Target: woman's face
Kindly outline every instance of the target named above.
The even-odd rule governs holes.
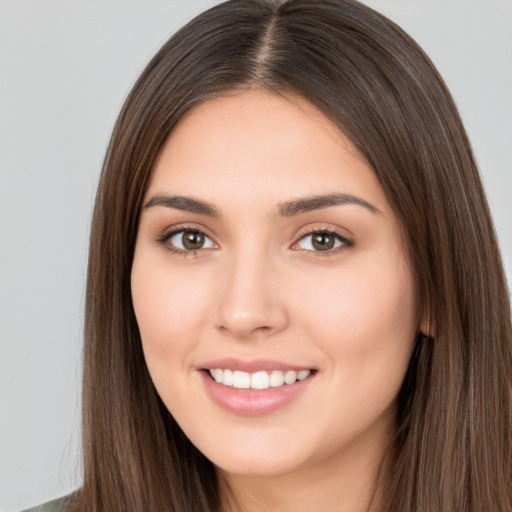
[[[141,215],[131,279],[133,300],[147,365],[159,395],[190,440],[217,466],[229,474],[276,475],[311,468],[330,470],[343,464],[366,463],[379,458],[392,428],[396,397],[405,374],[420,319],[414,280],[402,246],[397,221],[376,176],[338,129],[312,105],[297,97],[286,98],[259,91],[250,91],[200,103],[183,118],[164,146],[154,168]]]

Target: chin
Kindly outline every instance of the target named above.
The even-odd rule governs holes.
[[[251,477],[273,477],[292,473],[311,464],[313,460],[315,450],[309,450],[300,443],[295,442],[289,443],[282,439],[271,442],[255,442],[242,444],[238,442],[233,442],[227,445],[209,445],[204,451],[199,447],[203,454],[222,472],[229,474]]]
[[[281,476],[295,472],[302,467],[302,464],[293,460],[285,460],[274,457],[260,457],[256,456],[251,459],[242,459],[238,457],[230,459],[219,460],[218,462],[212,461],[221,473],[249,477],[274,477]]]

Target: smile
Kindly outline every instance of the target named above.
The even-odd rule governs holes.
[[[270,388],[277,388],[282,386],[294,384],[295,382],[305,380],[310,374],[312,370],[302,370],[298,371],[290,370],[275,370],[268,372],[263,370],[252,373],[238,370],[217,368],[209,370],[211,377],[219,384],[237,389],[241,389],[264,390]]]
[[[213,361],[205,362],[197,367],[197,373],[203,384],[203,388],[211,400],[223,409],[232,413],[245,416],[256,416],[265,415],[289,406],[307,391],[317,379],[319,373],[318,369],[305,366],[295,366],[281,361],[260,359],[250,361],[233,358],[225,358]]]

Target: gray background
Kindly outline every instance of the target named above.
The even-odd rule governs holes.
[[[80,484],[79,455],[79,396],[82,320],[88,229],[95,186],[110,133],[123,100],[145,63],[174,30],[214,1],[200,0],[135,1],[37,0],[0,0],[0,512],[11,512],[64,494]],[[512,2],[508,0],[455,1],[437,0],[366,0],[368,4],[395,20],[425,48],[447,81],[460,108],[479,162],[497,227],[510,282],[512,267],[512,148]]]

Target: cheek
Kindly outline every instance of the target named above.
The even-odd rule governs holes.
[[[373,340],[372,332],[383,340],[396,337],[409,339],[414,336],[417,328],[417,299],[411,273],[401,258],[372,258],[367,259],[359,258],[339,267],[339,271],[327,278],[304,274],[306,278],[302,282],[302,294],[297,289],[294,295],[301,298],[301,303],[296,304],[303,316],[309,318],[319,334],[323,334],[337,345],[336,339],[344,339],[355,346],[363,348]]]
[[[325,279],[315,282],[303,282],[310,293],[302,295],[304,302],[300,305],[303,329],[309,331],[309,337],[327,355],[337,389],[348,390],[355,401],[368,402],[374,400],[385,403],[393,399],[399,389],[407,368],[418,326],[416,293],[411,273],[401,257],[360,259],[341,267],[335,279]]]
[[[165,258],[145,258],[143,254],[135,255],[131,278],[132,300],[146,358],[150,371],[156,366],[165,366],[171,364],[187,363],[180,357],[175,357],[187,351],[200,339],[193,334],[200,331],[205,320],[209,305],[208,297],[211,296],[209,284],[200,271],[180,270],[169,271]]]
[[[395,399],[405,376],[413,346],[417,328],[417,302],[414,285],[409,271],[401,261],[379,262],[373,261],[371,266],[361,261],[361,267],[348,265],[340,271],[338,278],[332,281],[325,280],[322,287],[307,284],[312,293],[305,295],[307,302],[302,310],[302,328],[325,356],[325,374],[331,385],[322,400],[323,411],[331,418],[330,424],[343,424],[345,429],[341,435],[347,438],[365,429],[380,417],[391,418]],[[327,427],[323,435],[327,436],[334,435]],[[334,409],[332,403],[338,404]]]

